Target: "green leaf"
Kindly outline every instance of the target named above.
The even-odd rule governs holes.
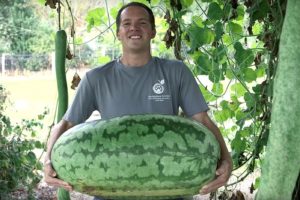
[[[227,48],[223,45],[221,45],[217,47],[213,52],[213,57],[216,62],[220,64],[222,64],[226,62],[227,60],[227,56],[226,58],[227,54],[226,55],[227,51]]]
[[[222,109],[224,110],[216,111],[214,112],[214,116],[216,121],[220,123],[222,123],[226,121],[231,118],[233,113],[228,109]]]
[[[242,84],[238,82],[238,83],[233,84],[230,88],[231,88],[231,93],[233,94],[238,98],[242,96],[244,96],[244,95],[246,92],[246,90]]]
[[[254,189],[258,189],[260,185],[260,181],[261,179],[262,178],[258,177],[255,179],[254,188]]]
[[[237,8],[237,15],[238,15],[236,19],[234,20],[242,21],[244,19],[245,11],[244,6],[243,5],[239,5]]]
[[[203,20],[202,20],[201,16],[195,15],[196,16],[192,16],[192,21],[199,27],[204,28]]]
[[[226,78],[230,79],[231,80],[235,78],[234,74],[231,69],[227,69],[225,73]]]
[[[78,36],[76,36],[75,40],[75,44],[82,44],[84,41],[82,37]]]
[[[209,73],[209,80],[215,83],[217,83],[221,80],[224,80],[223,70],[216,67],[214,67],[214,65],[217,65],[217,63],[213,62],[213,68]]]
[[[216,36],[215,40],[218,41],[222,38],[222,36],[224,33],[223,27],[222,23],[218,21],[214,26],[215,30]]]
[[[236,60],[239,67],[244,68],[248,67],[253,63],[254,59],[254,55],[251,49],[244,49],[241,43],[240,42],[236,42],[234,46],[235,50],[235,53],[234,57]]]
[[[256,69],[256,75],[259,79],[260,78],[266,75],[267,64],[266,66],[266,64],[261,64],[263,65],[259,65],[258,69]]]
[[[212,91],[215,95],[220,96],[223,94],[223,84],[219,83],[214,83],[213,86]]]
[[[210,70],[211,70],[212,66],[211,62],[212,62],[206,54],[202,54],[198,57],[197,62],[198,67],[199,71],[198,69],[198,74],[203,75],[208,75]]]
[[[223,36],[222,34],[222,39],[224,43],[224,44],[231,45],[233,42],[234,44],[234,38],[231,37],[228,33],[229,32],[224,32]]]
[[[262,20],[266,17],[269,12],[270,8],[268,1],[269,0],[259,0],[261,1],[257,1],[257,3],[255,3],[253,7],[248,10],[250,17],[250,25],[255,23],[256,20]]]
[[[256,22],[255,23],[252,27],[252,31],[254,35],[257,35],[261,34],[262,30],[263,32],[263,27],[262,23]]]
[[[113,19],[116,19],[117,15],[118,12],[122,5],[122,4],[119,3],[118,6],[114,7],[113,6],[110,10],[110,14]]]
[[[98,58],[99,65],[100,64],[104,64],[110,61],[112,59],[108,56],[102,56]]]
[[[181,4],[186,8],[190,7],[193,3],[193,0],[180,0]]]
[[[29,163],[34,164],[35,164],[36,160],[36,158],[35,154],[31,151],[26,155],[26,159]]]
[[[243,120],[247,117],[247,113],[244,112],[240,110],[237,110],[235,113],[236,120],[238,121]]]
[[[41,142],[39,141],[35,141],[35,147],[39,149],[43,148],[43,146]]]
[[[226,29],[226,31],[232,34],[232,36],[237,38],[237,39],[242,37],[243,33],[243,29],[242,26],[241,26],[238,24],[231,21],[230,21],[227,26]]]
[[[100,26],[102,22],[104,19],[103,20],[105,13],[105,8],[94,8],[96,9],[89,10],[87,14],[86,19],[85,19],[88,24],[87,27],[88,32],[90,32],[91,29],[95,26]]]
[[[192,50],[195,50],[203,45],[212,43],[214,41],[215,35],[213,31],[206,27],[205,28],[201,28],[195,24],[193,24],[188,28],[187,32],[190,38],[191,46]]]
[[[232,148],[235,152],[239,153],[243,152],[246,148],[246,143],[244,139],[242,139],[240,134],[236,134],[236,137],[232,140],[231,144]]]
[[[224,100],[220,102],[220,107],[221,105],[222,109],[228,109],[229,108],[228,103],[229,102]]]
[[[252,69],[251,68],[247,68],[243,70],[244,80],[249,83],[256,80],[257,78],[256,72]]]
[[[235,111],[239,108],[240,104],[238,101],[233,101],[235,102],[230,102],[228,105],[229,109],[233,111]]]
[[[247,128],[245,128],[239,131],[239,134],[243,137],[247,137],[251,135],[251,130],[248,126]]]
[[[200,84],[200,89],[203,95],[205,100],[207,101],[205,102],[211,102],[216,100],[218,98],[216,97],[212,94],[205,88],[201,85]]]
[[[244,95],[244,99],[248,108],[253,108],[254,107],[256,103],[254,95],[249,93],[250,92],[246,92]]]
[[[261,90],[262,87],[260,83],[259,85],[257,85],[253,87],[252,88],[252,89],[255,93],[256,94],[260,95],[262,91]]]
[[[36,0],[37,2],[43,5],[45,5],[45,1],[47,0]]]
[[[210,4],[208,10],[207,16],[212,20],[220,20],[222,18],[223,14],[223,12],[219,5],[220,4],[218,4],[215,2],[211,3]]]
[[[151,6],[155,6],[159,4],[160,2],[160,0],[151,0]]]

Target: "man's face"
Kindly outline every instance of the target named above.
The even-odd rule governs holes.
[[[124,51],[139,52],[150,49],[150,41],[155,37],[156,31],[152,27],[150,22],[149,15],[145,9],[141,7],[135,6],[130,6],[123,10],[121,14],[121,17],[119,31],[117,34],[118,39],[121,41]]]

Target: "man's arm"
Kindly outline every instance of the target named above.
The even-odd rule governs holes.
[[[216,179],[201,188],[200,193],[201,194],[206,194],[212,192],[216,190],[220,187],[225,185],[227,182],[231,174],[232,168],[232,160],[222,135],[219,129],[212,121],[208,115],[207,112],[202,112],[196,114],[192,116],[192,120],[193,119],[201,123],[207,127],[208,129],[212,131],[220,145],[221,151],[221,156],[216,174],[217,175]]]
[[[51,153],[53,146],[57,140],[64,132],[74,126],[73,125],[73,124],[67,121],[63,120],[61,120],[53,129],[48,140],[47,145],[47,150],[45,158],[44,167],[44,179],[47,184],[50,185],[58,187],[62,187],[67,190],[72,190],[72,186],[69,184],[57,178],[56,177],[56,173],[52,167],[51,162]]]

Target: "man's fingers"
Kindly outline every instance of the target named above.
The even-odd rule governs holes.
[[[224,173],[225,169],[221,168],[220,167],[217,171],[216,169],[216,175],[218,176]]]
[[[49,175],[52,177],[56,177],[57,175],[55,171],[52,171],[52,173],[51,171]]]
[[[211,192],[215,191],[220,187],[224,185],[224,182],[226,182],[226,180],[220,176],[218,178],[206,185],[201,188],[200,193],[200,194],[205,195],[203,194],[207,194]]]
[[[73,190],[72,186],[68,183],[56,178],[48,177],[49,178],[45,178],[45,182],[49,185],[56,187],[61,187],[69,191],[72,191]]]

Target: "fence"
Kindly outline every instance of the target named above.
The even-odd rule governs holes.
[[[55,66],[53,53],[35,54],[12,54],[5,53],[1,54],[1,66],[0,70],[2,75],[7,74],[8,74],[13,71],[17,71],[21,72],[25,70],[33,71],[37,71],[46,69],[50,69],[54,66]]]
[[[27,71],[53,70],[55,69],[55,52],[48,52],[50,53],[32,54],[12,54],[6,53],[0,54],[0,73],[3,75],[15,74],[15,72],[20,73]],[[114,59],[119,56],[119,52],[114,49],[106,49],[105,51],[99,52],[94,52],[82,53],[71,60],[67,60],[67,67],[72,68],[84,68],[98,65],[103,64],[99,58],[103,56],[107,56],[111,59]]]

